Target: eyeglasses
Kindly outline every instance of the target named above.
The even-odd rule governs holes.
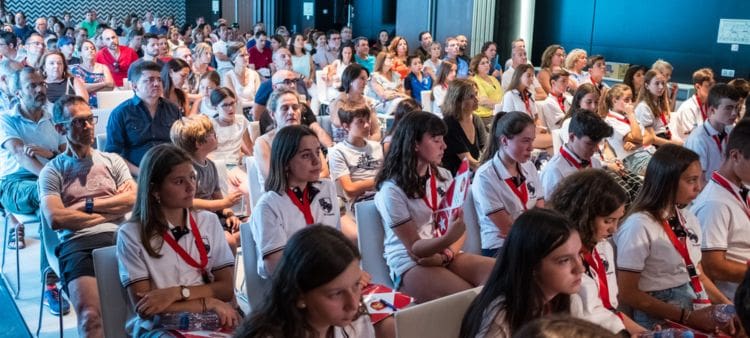
[[[98,121],[98,116],[97,116],[92,115],[85,118],[80,118],[72,119],[68,121],[64,122],[64,123],[74,127],[83,128],[85,127],[87,123],[92,126],[96,125]]]
[[[37,83],[32,82],[27,85],[27,88],[33,90],[40,88],[47,88],[47,83],[45,82],[35,82]]]
[[[232,107],[236,105],[236,103],[235,101],[231,101],[229,102],[220,104],[219,106],[222,108],[228,108]]]

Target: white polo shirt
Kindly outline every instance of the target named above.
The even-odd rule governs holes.
[[[610,110],[604,120],[613,128],[613,132],[612,136],[608,137],[607,141],[612,148],[616,152],[617,159],[621,160],[638,150],[638,148],[630,151],[624,149],[625,137],[631,132],[631,128],[629,122],[626,122],[626,116],[617,112]]]
[[[723,153],[727,145],[729,133],[731,132],[732,126],[725,126],[726,135],[721,143],[721,150],[713,137],[719,135],[719,131],[713,128],[707,120],[698,127],[693,130],[685,142],[684,146],[689,149],[695,152],[699,155],[700,163],[705,173],[705,181],[709,180],[711,173],[719,169],[723,161]]]
[[[20,111],[20,104],[16,104],[5,114],[0,114],[0,178],[18,172],[23,169],[16,159],[15,155],[4,147],[5,143],[13,139],[17,139],[21,141],[26,145],[34,144],[50,151],[58,151],[59,146],[66,143],[65,136],[61,135],[55,130],[51,115],[52,105],[48,103],[45,107],[41,118],[36,122],[24,117]],[[43,165],[50,160],[36,156]]]
[[[642,127],[647,128],[652,127],[655,134],[658,134],[666,132],[668,126],[663,122],[661,118],[656,117],[645,101],[641,101],[635,108],[634,112],[639,123]],[[668,124],[669,120],[669,116],[664,117]]]
[[[572,101],[572,97],[567,92],[563,94],[563,103],[564,111],[560,106],[558,98],[551,94],[543,101],[538,104],[538,112],[540,113],[545,125],[550,131],[558,129],[561,127],[565,114],[569,109]]]
[[[286,192],[278,193],[274,191],[267,191],[262,195],[252,213],[250,221],[252,233],[256,243],[256,250],[258,262],[258,274],[263,278],[268,278],[269,275],[266,270],[263,258],[270,254],[283,250],[289,238],[298,231],[308,226],[303,213],[292,201],[296,196],[289,197]],[[340,214],[335,185],[327,178],[309,185],[318,191],[310,202],[310,207],[314,222],[334,227],[340,228]]]
[[[384,244],[384,256],[391,273],[391,279],[396,280],[412,267],[416,266],[416,262],[410,257],[406,248],[393,229],[412,220],[416,226],[416,231],[420,239],[434,238],[433,212],[426,204],[422,198],[411,198],[392,180],[386,180],[381,186],[374,199],[376,207],[381,217],[385,231]],[[438,203],[445,194],[452,181],[451,173],[447,169],[439,168],[440,176],[446,179],[445,181],[436,180]],[[430,184],[428,180],[425,187],[427,199],[431,200]]]
[[[505,210],[510,216],[514,220],[527,209],[533,208],[538,200],[543,200],[543,189],[534,164],[529,161],[519,164],[520,173],[526,178],[525,183],[528,193],[528,198],[525,207],[519,198],[504,181],[511,176],[497,154],[491,160],[484,163],[477,170],[471,187],[474,198],[474,205],[479,217],[482,249],[493,249],[502,247],[504,239],[500,234],[500,230],[488,216],[494,213]]]
[[[745,212],[744,205],[730,192],[711,179],[696,199],[691,209],[696,215],[701,225],[703,238],[702,245],[702,251],[708,251],[717,250],[726,251],[726,259],[745,264],[750,258],[750,219]],[[738,283],[714,280],[715,285],[729,298],[733,300]],[[739,196],[739,187],[729,182],[733,192]]]
[[[139,281],[150,280],[154,290],[182,285],[191,286],[204,284],[201,273],[195,268],[189,265],[167,244],[160,239],[153,239],[151,245],[156,248],[161,244],[161,249],[157,251],[162,257],[151,257],[146,251],[141,242],[139,223],[128,222],[119,227],[117,238],[117,258],[121,284],[125,288]],[[201,240],[207,248],[208,260],[206,268],[211,279],[213,279],[213,272],[234,265],[234,257],[226,240],[223,229],[216,214],[211,211],[191,211],[201,236]],[[200,255],[196,245],[193,230],[180,238],[177,242],[195,261],[200,262]],[[137,315],[129,319],[126,329],[130,332],[138,326],[149,330],[152,325],[151,320],[141,318]]]
[[[683,139],[687,138],[695,128],[703,124],[704,120],[699,103],[698,102],[697,95],[694,95],[686,101],[682,102],[676,113],[675,122],[676,133]]]
[[[664,230],[662,224],[643,211],[629,215],[615,235],[614,238],[617,250],[617,269],[640,273],[639,290],[648,292],[668,289],[682,285],[691,281],[682,257],[675,248]],[[685,221],[685,226],[692,238],[686,240],[689,254],[693,263],[697,265],[701,260],[701,231],[698,219],[690,210],[684,209],[679,211]]]
[[[549,201],[557,184],[564,178],[574,173],[579,170],[573,163],[564,157],[559,150],[547,163],[542,170],[540,176],[541,181],[544,192],[544,199]],[[590,158],[590,168],[602,168],[602,164],[597,154]],[[563,146],[568,154],[570,154],[573,159],[576,163],[581,164],[581,159],[566,145]]]
[[[537,109],[535,101],[533,92],[527,90],[528,100],[528,110],[526,105],[521,97],[521,93],[516,89],[505,92],[502,104],[502,112],[510,112],[514,111],[525,112],[531,116],[532,118],[536,118],[537,114]]]
[[[582,309],[573,312],[580,312],[580,318],[587,320],[602,326],[614,333],[618,333],[625,329],[623,322],[616,314],[605,307],[600,297],[600,288],[598,276],[596,271],[593,267],[583,274],[581,287],[578,293],[581,300]],[[614,250],[609,240],[605,240],[598,243],[595,248],[601,258],[605,269],[609,298],[612,307],[616,309],[618,305],[617,297],[619,292],[617,282],[615,270],[615,261]]]

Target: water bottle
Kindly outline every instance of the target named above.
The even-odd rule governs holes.
[[[651,331],[639,334],[638,337],[641,338],[693,338],[694,336],[692,331],[676,328],[670,328],[657,331]]]
[[[721,304],[714,307],[712,311],[712,319],[719,327],[723,327],[730,323],[733,319],[736,314],[736,310],[734,305],[728,304]]]

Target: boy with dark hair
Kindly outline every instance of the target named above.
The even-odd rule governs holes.
[[[404,80],[404,88],[409,95],[421,104],[421,92],[431,90],[433,82],[431,76],[429,76],[422,71],[423,65],[420,56],[416,55],[412,55],[407,57],[410,72]]]
[[[599,158],[593,156],[598,150],[602,140],[613,135],[613,129],[595,113],[587,110],[580,109],[573,112],[569,129],[568,142],[564,145],[558,151],[543,168],[540,177],[544,191],[545,200],[549,200],[557,184],[565,177],[581,169],[590,168],[602,168],[602,163]]]
[[[717,171],[707,174],[711,179],[696,199],[691,209],[700,221],[702,232],[702,256],[704,272],[728,298],[733,299],[738,285],[743,279],[748,269],[747,263],[750,258],[750,210],[747,185],[750,184],[750,121],[742,120],[731,132],[723,150],[724,159]]]
[[[679,138],[687,138],[692,131],[700,126],[707,118],[708,102],[707,102],[710,89],[715,85],[714,72],[709,68],[703,68],[694,72],[692,76],[693,86],[694,84],[695,94],[681,104],[676,113],[675,120],[675,124]]]

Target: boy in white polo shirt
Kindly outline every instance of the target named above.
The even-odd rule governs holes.
[[[695,90],[695,94],[681,104],[676,113],[675,119],[675,123],[677,134],[681,139],[685,139],[690,135],[691,131],[700,126],[708,117],[708,101],[709,90],[713,87],[715,83],[713,71],[709,68],[702,68],[693,73],[692,78]]]
[[[590,168],[601,168],[602,164],[598,157],[593,155],[598,152],[601,141],[613,134],[613,128],[591,111],[581,109],[573,112],[569,129],[568,142],[562,146],[544,167],[540,176],[544,193],[545,200],[549,200],[557,184],[565,177],[581,169]]]
[[[732,86],[722,83],[714,86],[710,91],[708,95],[708,110],[707,115],[708,119],[700,126],[694,129],[685,142],[685,147],[694,151],[699,155],[704,174],[704,182],[709,180],[712,172],[718,169],[722,162],[722,155],[725,154],[724,148],[726,147],[727,136],[738,116],[738,102],[740,98],[739,92]]]
[[[570,73],[563,69],[556,69],[551,73],[550,80],[551,90],[547,98],[539,104],[539,108],[544,124],[550,131],[555,130],[560,128],[566,113],[570,107],[572,101],[572,97],[567,91],[568,84]]]
[[[742,281],[747,270],[747,263],[750,258],[750,208],[747,194],[750,181],[750,121],[744,119],[732,131],[726,143],[725,159],[718,171],[708,174],[710,178],[709,182],[699,195],[691,209],[699,219],[703,235],[702,247],[703,257],[703,266],[706,273],[729,299],[733,299],[738,284]]]

